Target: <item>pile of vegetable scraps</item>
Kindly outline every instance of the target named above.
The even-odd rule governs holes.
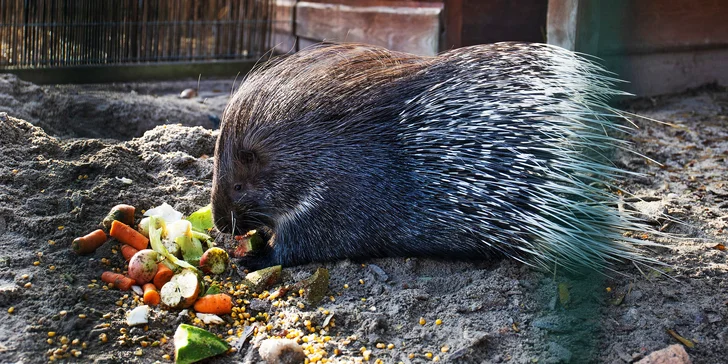
[[[243,286],[246,291],[259,291],[280,282],[281,266],[275,266],[247,274],[242,283],[237,285],[214,281],[209,275],[218,276],[232,266],[227,251],[214,245],[214,240],[207,234],[213,227],[210,205],[203,207],[186,218],[167,203],[146,211],[135,230],[135,207],[123,204],[113,207],[101,224],[102,228],[74,240],[71,249],[79,255],[91,254],[107,241],[107,234],[122,244],[118,249],[128,263],[125,274],[120,268],[102,273],[101,278],[109,287],[124,291],[133,290],[144,302],[127,312],[127,322],[128,326],[147,325],[152,307],[159,305],[164,310],[194,310],[194,318],[201,325],[230,324],[219,316],[231,315],[236,323],[242,318],[246,325],[256,320],[245,312],[245,307],[235,307],[244,300],[239,299]],[[192,363],[206,358],[235,350],[229,342],[202,328],[181,323],[174,334],[175,354],[175,363]],[[326,276],[317,283],[310,280],[294,288],[301,291],[314,290],[313,299],[321,300],[328,286],[328,271],[314,276]],[[248,247],[259,238],[253,231],[242,237],[237,237]],[[279,288],[271,298],[283,295],[293,287]],[[268,317],[261,317],[262,324]]]

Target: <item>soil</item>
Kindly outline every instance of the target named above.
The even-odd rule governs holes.
[[[718,247],[728,244],[728,91],[718,87],[708,87],[676,95],[632,101],[624,106],[631,111],[656,120],[634,118],[638,129],[630,137],[638,154],[621,153],[615,163],[642,175],[625,177],[622,187],[644,201],[634,205],[667,234],[647,237],[665,246],[649,249],[645,254],[667,264],[654,271],[623,263],[618,274],[608,272],[576,275],[542,272],[508,259],[472,262],[406,258],[343,261],[284,268],[284,282],[297,282],[324,266],[330,273],[329,291],[322,301],[310,304],[292,295],[278,308],[252,296],[238,296],[251,313],[268,313],[269,330],[262,329],[260,321],[224,316],[227,325],[205,325],[206,329],[234,342],[238,350],[208,362],[259,362],[257,344],[266,334],[283,335],[307,330],[309,320],[319,339],[328,335],[331,340],[319,345],[334,362],[362,361],[364,348],[371,352],[370,361],[417,363],[434,361],[458,363],[629,363],[683,339],[693,363],[728,363],[728,253]],[[181,90],[197,86],[197,80],[148,84],[37,86],[5,74],[0,79],[0,362],[170,362],[163,355],[173,356],[172,336],[179,323],[196,323],[192,314],[153,308],[148,327],[127,327],[124,314],[139,303],[134,293],[105,288],[98,279],[103,271],[125,266],[114,239],[89,256],[78,256],[69,249],[72,239],[94,230],[112,206],[122,202],[144,210],[166,202],[187,215],[209,202],[214,146],[219,120],[233,84],[233,80],[208,80],[200,83],[200,98],[177,99]],[[245,325],[259,327],[247,342],[237,339]],[[237,270],[230,269],[220,279],[240,280]]]

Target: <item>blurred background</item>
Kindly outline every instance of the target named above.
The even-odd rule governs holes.
[[[718,0],[609,0],[318,0],[304,1],[290,0],[0,0],[0,72],[17,74],[21,79],[39,84],[111,82],[209,77],[233,77],[250,69],[256,61],[271,54],[292,52],[321,41],[362,42],[423,55],[433,55],[448,49],[477,44],[504,41],[546,42],[599,57],[608,68],[630,82],[624,89],[637,95],[646,96],[677,92],[709,83],[728,85],[728,1]]]

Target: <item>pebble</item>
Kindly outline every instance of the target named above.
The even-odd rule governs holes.
[[[682,345],[678,344],[674,344],[672,345],[651,353],[646,357],[637,362],[636,364],[692,364],[692,361]]]
[[[261,312],[265,312],[269,309],[271,304],[270,301],[258,299],[259,298],[255,298],[250,300],[249,309],[254,311]]]
[[[144,295],[144,294],[142,289],[143,288],[137,285],[132,285],[132,287],[131,287],[134,293],[141,297]]]
[[[304,362],[306,356],[301,346],[293,340],[287,339],[266,339],[261,342],[259,349],[259,354],[263,360],[270,364],[278,363],[283,364],[296,364]]]
[[[389,278],[386,272],[380,267],[374,264],[369,264],[368,266],[369,270],[373,273],[377,280],[383,282],[387,281]]]

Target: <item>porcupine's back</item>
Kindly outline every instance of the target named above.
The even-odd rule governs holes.
[[[504,43],[456,49],[434,58],[408,56],[369,46],[345,45],[315,48],[281,60],[248,78],[226,111],[218,150],[213,200],[218,226],[236,224],[239,232],[263,221],[275,234],[272,249],[255,258],[262,264],[290,264],[350,257],[431,255],[441,257],[483,257],[494,251],[546,267],[584,265],[597,268],[622,259],[641,260],[633,245],[639,242],[623,239],[623,231],[640,227],[633,218],[616,211],[617,196],[607,189],[621,173],[609,160],[611,151],[626,145],[614,136],[625,130],[605,101],[615,93],[599,68],[567,51],[552,46]],[[230,182],[217,178],[230,168],[245,172],[228,178],[246,181],[242,197],[220,195]],[[220,221],[229,210],[238,212],[238,222]],[[234,154],[244,149],[256,155],[242,162]],[[253,203],[238,203],[249,197]]]

